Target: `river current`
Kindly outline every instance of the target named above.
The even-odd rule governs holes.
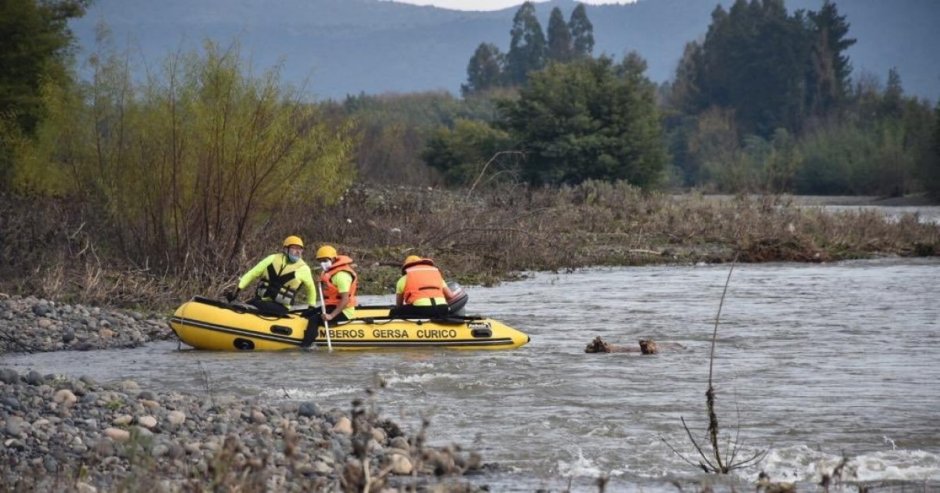
[[[515,351],[437,351],[216,353],[177,349],[177,343],[154,343],[139,349],[21,355],[5,357],[7,366],[113,381],[133,378],[145,389],[240,394],[260,399],[314,401],[324,408],[349,408],[352,399],[365,396],[364,389],[383,382],[375,401],[381,412],[415,433],[423,416],[430,418],[429,440],[436,444],[456,443],[480,451],[485,461],[501,466],[473,480],[499,491],[563,490],[596,491],[595,477],[609,476],[608,491],[677,491],[673,483],[712,483],[719,489],[749,490],[761,470],[777,481],[795,482],[810,490],[846,456],[845,479],[910,491],[940,490],[940,259],[881,259],[823,264],[737,264],[731,276],[720,319],[713,373],[722,446],[739,448],[738,459],[766,451],[761,463],[740,469],[718,483],[685,461],[699,462],[681,420],[687,422],[694,438],[705,447],[707,422],[705,407],[712,330],[730,265],[667,266],[589,269],[566,273],[532,273],[527,279],[490,288],[470,287],[469,312],[497,318],[531,335],[531,343]],[[640,337],[681,344],[648,357],[635,354],[584,354],[584,346],[597,335],[614,344],[634,345]],[[390,297],[363,297],[368,304],[390,303]]]

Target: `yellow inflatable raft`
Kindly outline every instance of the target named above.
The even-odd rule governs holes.
[[[443,320],[408,320],[389,318],[389,307],[359,307],[353,320],[329,326],[330,341],[334,349],[349,350],[362,350],[386,348],[440,347],[454,349],[510,349],[519,347],[529,342],[527,335],[498,321],[480,317],[454,317]],[[170,327],[182,342],[197,349],[229,351],[246,350],[268,351],[300,348],[308,325],[308,319],[294,313],[281,317],[261,314],[245,305],[234,305],[205,298],[197,297],[180,306],[169,321]],[[320,325],[313,347],[327,347],[326,330]]]

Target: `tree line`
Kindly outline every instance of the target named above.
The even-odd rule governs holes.
[[[509,165],[521,180],[535,184],[577,183],[586,179],[626,179],[642,187],[696,187],[707,191],[895,195],[923,192],[938,194],[940,177],[935,128],[940,125],[928,101],[905,95],[898,71],[889,71],[885,85],[873,74],[853,74],[847,50],[854,44],[849,23],[832,0],[825,0],[818,11],[787,11],[783,0],[738,0],[728,9],[716,7],[704,39],[688,43],[673,80],[656,88],[644,75],[645,62],[633,52],[616,64],[606,54],[594,58],[589,51],[574,51],[574,25],[587,26],[578,33],[593,44],[592,26],[582,6],[576,8],[566,26],[559,8],[552,11],[547,45],[531,3],[524,4],[516,14],[510,34],[510,55],[502,58],[494,46],[481,44],[469,61],[463,99],[491,98],[498,111],[492,120],[447,125],[430,138],[423,157],[452,184],[470,183],[497,150],[518,150],[524,158]],[[623,92],[618,99],[603,80],[618,80]]]
[[[674,182],[684,186],[701,186],[729,192],[744,190],[814,194],[861,194],[894,195],[930,191],[937,194],[938,158],[932,149],[931,128],[938,125],[928,102],[904,95],[900,74],[891,69],[885,85],[868,73],[854,76],[847,50],[857,41],[850,37],[850,25],[833,0],[825,0],[819,11],[787,12],[783,0],[737,0],[729,10],[717,6],[703,41],[688,43],[672,83],[663,88],[667,139],[674,166]]]
[[[445,92],[348,96],[344,101],[313,103],[281,84],[276,70],[262,74],[249,74],[237,50],[208,44],[204,52],[170,56],[144,83],[133,80],[130,56],[107,49],[94,55],[95,79],[81,82],[75,76],[74,44],[66,20],[84,14],[85,0],[8,0],[0,27],[2,43],[0,81],[0,170],[4,190],[56,195],[108,196],[100,206],[141,215],[127,231],[147,230],[167,239],[199,223],[203,242],[241,220],[212,221],[214,207],[230,211],[272,206],[276,200],[235,190],[232,176],[267,184],[275,176],[291,184],[316,179],[315,190],[353,181],[469,186],[504,180],[551,186],[590,180],[625,180],[642,187],[694,187],[709,191],[892,195],[940,189],[940,108],[905,94],[900,74],[892,70],[884,83],[871,74],[854,74],[847,51],[854,44],[849,23],[832,0],[825,0],[819,10],[788,12],[782,0],[738,0],[728,9],[716,7],[704,38],[688,43],[673,80],[657,86],[645,74],[645,61],[635,52],[618,59],[606,54],[594,55],[594,32],[584,4],[576,6],[566,20],[561,8],[553,8],[544,32],[531,2],[522,4],[509,27],[508,53],[484,41],[470,57],[460,98]],[[119,184],[140,177],[167,179],[185,189],[193,183],[223,187],[213,194],[218,205],[204,204],[197,215],[182,193],[172,201],[179,210],[166,219],[136,201],[148,192]],[[265,173],[257,167],[274,162],[276,172]],[[292,131],[298,136],[287,151],[285,138]],[[203,166],[192,178],[178,171]],[[313,191],[313,196],[328,200],[332,193]],[[238,124],[236,106],[245,105]],[[124,192],[136,200],[116,198]]]
[[[580,4],[573,10],[567,23],[559,7],[551,9],[547,37],[537,17],[534,5],[526,1],[515,14],[510,34],[510,47],[507,54],[503,54],[495,44],[485,42],[480,44],[468,63],[466,83],[460,89],[465,96],[499,87],[524,85],[527,81],[529,73],[543,69],[551,62],[565,63],[591,56],[594,44],[593,26],[588,18],[584,5]]]

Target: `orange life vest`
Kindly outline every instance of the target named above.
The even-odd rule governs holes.
[[[329,270],[325,272],[321,275],[320,279],[324,286],[323,296],[325,304],[329,306],[338,306],[341,300],[341,294],[336,286],[331,281],[333,276],[340,272],[348,272],[352,277],[352,282],[348,293],[349,297],[347,308],[355,307],[357,304],[356,294],[358,286],[358,276],[352,268],[353,261],[350,257],[343,255],[339,255],[335,259]]]
[[[403,292],[403,303],[407,305],[412,305],[417,300],[427,298],[445,298],[442,286],[444,282],[441,272],[433,263],[430,259],[423,259],[403,266],[403,271],[406,277]]]

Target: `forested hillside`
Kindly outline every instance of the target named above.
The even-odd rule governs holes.
[[[466,60],[481,41],[493,43],[505,51],[509,25],[516,8],[493,12],[461,12],[375,0],[280,0],[266,3],[246,0],[210,0],[190,1],[96,0],[85,17],[72,21],[84,55],[93,49],[96,25],[103,21],[110,27],[119,46],[129,43],[153,65],[169,52],[199,47],[206,37],[224,45],[237,38],[256,67],[268,67],[282,61],[284,80],[297,84],[308,79],[310,91],[322,98],[341,98],[347,94],[420,91],[441,89],[456,93],[465,76]],[[934,99],[940,95],[940,71],[932,48],[940,45],[940,30],[935,29],[935,22],[940,16],[940,3],[932,0],[849,0],[839,3],[860,42],[848,51],[858,72],[867,71],[884,78],[891,67],[896,67],[910,93]],[[703,37],[710,21],[710,13],[718,3],[728,9],[733,0],[641,0],[631,5],[586,6],[594,25],[597,42],[595,53],[619,57],[634,50],[649,63],[648,76],[657,83],[671,79],[686,43]],[[547,26],[549,13],[556,6],[568,13],[577,4],[569,0],[555,0],[535,5],[542,26]],[[821,0],[795,0],[786,3],[789,9],[819,9]]]

